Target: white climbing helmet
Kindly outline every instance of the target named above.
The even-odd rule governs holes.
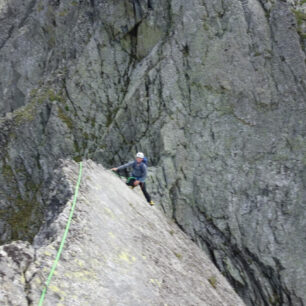
[[[142,158],[143,159],[144,158],[144,154],[142,152],[138,152],[136,155],[137,158]]]

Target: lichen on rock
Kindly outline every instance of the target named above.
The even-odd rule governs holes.
[[[59,2],[11,0],[3,3],[0,12],[0,71],[0,128],[1,242],[6,243],[16,238],[30,241],[41,226],[31,224],[37,219],[39,224],[56,217],[62,210],[68,194],[59,186],[50,187],[58,159],[69,157],[78,162],[89,157],[110,168],[132,159],[137,151],[143,151],[149,158],[148,188],[166,215],[174,220],[210,257],[249,305],[275,303],[293,305],[305,303],[305,247],[303,243],[305,228],[305,118],[305,79],[304,1],[258,0],[205,1],[196,0],[186,1],[176,0]],[[27,222],[21,223],[20,230],[11,226],[26,211]]]

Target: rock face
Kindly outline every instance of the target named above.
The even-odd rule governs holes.
[[[80,185],[78,201],[62,255],[45,297],[44,305],[194,305],[245,305],[205,254],[172,222],[158,209],[147,204],[142,194],[137,194],[136,190],[131,190],[115,175],[88,160],[83,167],[83,178]],[[1,305],[38,305],[42,289],[56,255],[69,214],[70,207],[69,202],[54,221],[44,226],[35,238],[32,246],[23,242],[14,242],[0,247],[1,261],[1,290],[0,299]],[[78,177],[78,164],[65,161],[63,165],[63,173],[71,190]]]
[[[20,239],[32,242],[45,219],[61,211],[61,205],[70,195],[65,187],[58,189],[53,179],[57,160],[68,156],[77,161],[83,158],[91,158],[107,166],[114,166],[131,159],[137,150],[144,151],[149,157],[151,169],[148,185],[163,210],[200,245],[229,280],[246,303],[252,305],[304,305],[306,300],[305,216],[306,196],[306,135],[305,2],[270,0],[220,0],[74,1],[31,1],[11,0],[0,2],[0,69],[5,72],[0,75],[0,186],[0,234],[2,243]]]

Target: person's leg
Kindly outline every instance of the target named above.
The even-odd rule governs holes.
[[[141,183],[140,182],[140,186],[143,193],[148,203],[152,202],[151,201],[151,198],[148,192],[147,193],[145,182]]]

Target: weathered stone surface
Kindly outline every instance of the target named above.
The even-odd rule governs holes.
[[[39,1],[24,2],[11,0],[0,2],[0,42],[0,69],[6,72],[0,75],[0,137],[1,199],[0,216],[1,242],[19,239],[32,240],[46,214],[50,215],[49,185],[57,159],[69,156],[77,160],[88,156],[105,165],[113,166],[131,159],[136,151],[141,150],[147,154],[152,165],[148,186],[166,214],[174,219],[211,257],[217,266],[231,281],[235,288],[248,304],[305,304],[306,271],[305,252],[306,145],[305,106],[306,96],[305,37],[304,1],[234,0],[229,1],[183,0],[152,1],[85,1],[81,2]]]
[[[87,160],[83,167],[83,178],[80,186],[78,200],[69,232],[63,252],[45,297],[44,305],[200,305],[244,305],[225,279],[205,255],[174,223],[170,221],[155,207],[148,206],[142,194],[135,190],[131,190],[115,175],[92,162]],[[1,290],[0,301],[2,305],[37,305],[45,281],[55,258],[70,211],[69,202],[55,220],[42,228],[34,240],[34,247],[22,242],[16,242],[0,247],[1,278]],[[64,175],[72,187],[75,183],[78,175],[78,164],[66,161],[63,165]]]
[[[28,283],[25,275],[29,266],[34,260],[34,250],[32,246],[28,243],[17,241],[0,247],[0,281],[1,285],[0,290],[0,299],[1,305],[28,305],[27,293],[28,289]]]

